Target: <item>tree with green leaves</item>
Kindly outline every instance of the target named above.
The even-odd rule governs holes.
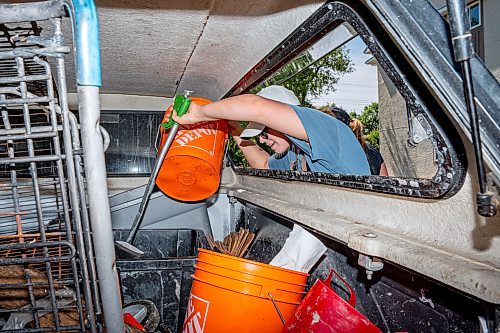
[[[379,120],[378,113],[379,109],[378,104],[377,102],[374,102],[369,105],[364,107],[364,108],[358,119],[362,122],[364,126],[365,134],[367,134],[375,130],[379,130]]]
[[[232,159],[233,161],[236,166],[249,167],[249,164],[246,159],[242,152],[239,148],[232,136],[229,136],[228,145],[229,152],[232,154]]]
[[[310,52],[303,53],[296,58],[290,63],[286,65],[269,80],[265,84],[270,85],[275,84],[282,85],[294,92],[299,100],[302,106],[313,107],[309,98],[314,98],[335,91],[335,85],[343,74],[354,72],[354,68],[349,57],[349,50],[344,47],[334,50],[325,56],[315,61]]]
[[[379,131],[379,119],[378,115],[379,111],[379,107],[377,102],[374,102],[369,105],[364,107],[363,112],[359,115],[358,119],[363,123],[364,131],[365,136],[366,134],[366,140],[373,146],[378,149],[380,148],[379,139],[380,134]]]

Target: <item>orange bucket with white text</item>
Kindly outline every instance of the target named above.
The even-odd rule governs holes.
[[[216,192],[219,186],[224,153],[228,135],[228,129],[226,121],[220,120],[179,126],[178,132],[170,147],[156,179],[156,185],[168,196],[181,201],[198,201],[206,199]],[[161,128],[161,135],[160,150],[167,139],[170,129]],[[211,103],[209,99],[190,97],[191,101],[202,106]],[[168,116],[172,111],[173,105],[166,112],[163,122],[168,122]]]
[[[248,333],[280,333],[284,326],[280,316],[286,321],[292,316],[304,296],[308,274],[228,255],[223,254],[199,248],[188,306],[182,332],[187,333],[221,333],[225,332]]]

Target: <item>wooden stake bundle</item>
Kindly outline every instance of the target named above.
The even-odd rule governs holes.
[[[225,237],[223,241],[218,241],[214,240],[209,236],[207,236],[207,240],[212,250],[217,250],[222,253],[238,257],[243,257],[255,236],[254,234],[247,229],[241,228],[238,232],[233,232]]]

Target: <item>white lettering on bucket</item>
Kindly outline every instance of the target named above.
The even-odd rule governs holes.
[[[182,333],[203,333],[208,313],[209,304],[210,302],[191,294],[188,305],[187,309],[186,318],[184,322],[183,329]]]
[[[205,127],[193,129],[191,130],[188,128],[179,131],[175,138],[175,142],[180,146],[184,146],[190,142],[204,136],[217,135],[217,130],[216,126],[212,123],[207,123]]]
[[[182,146],[188,143],[189,141],[189,139],[185,137],[179,137],[179,138],[175,140],[178,144]]]
[[[194,129],[190,132],[195,135],[195,139],[198,138],[199,138],[203,135],[200,134],[198,129]]]

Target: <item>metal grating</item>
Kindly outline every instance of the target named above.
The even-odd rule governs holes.
[[[88,215],[78,129],[76,118],[59,104],[58,94],[66,91],[63,55],[70,49],[62,44],[61,18],[52,19],[54,30],[51,35],[44,34],[35,22],[26,22],[9,25],[0,23],[0,265],[0,329],[12,332],[96,332],[102,330],[96,319],[101,315]],[[62,120],[64,116],[70,119],[69,126]]]

